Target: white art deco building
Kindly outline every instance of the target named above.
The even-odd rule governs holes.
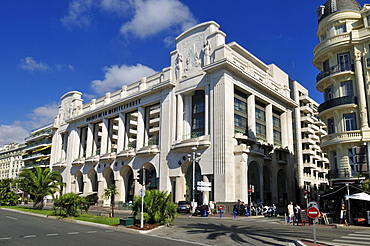
[[[176,49],[170,55],[171,65],[159,72],[111,93],[87,103],[83,103],[81,92],[73,91],[62,96],[59,113],[54,122],[55,133],[53,137],[50,164],[52,168],[60,171],[66,184],[65,191],[79,193],[83,195],[96,194],[100,204],[107,202],[100,199],[104,189],[114,183],[120,189],[115,201],[127,202],[142,189],[137,180],[138,169],[144,167],[150,172],[150,181],[145,189],[157,189],[172,192],[173,201],[191,200],[193,196],[193,180],[211,182],[211,191],[194,191],[194,196],[198,203],[209,201],[233,203],[237,200],[280,204],[285,206],[289,200],[294,200],[296,191],[293,130],[292,112],[299,106],[299,100],[292,100],[288,75],[274,65],[266,65],[235,42],[225,44],[225,33],[219,30],[219,25],[214,22],[205,22],[186,31],[176,38]],[[200,156],[193,175],[193,162],[188,160],[188,155],[195,146]],[[248,188],[253,189],[252,193],[248,193]]]

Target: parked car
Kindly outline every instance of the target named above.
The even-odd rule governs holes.
[[[177,207],[177,211],[178,213],[183,212],[190,213],[191,211],[191,206],[190,202],[184,201],[179,201]]]

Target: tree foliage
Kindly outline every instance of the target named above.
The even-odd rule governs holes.
[[[171,194],[164,191],[153,190],[149,190],[145,192],[144,203],[144,219],[147,223],[151,224],[158,223],[162,225],[167,224],[174,221],[177,216],[177,208],[176,204],[171,201]],[[141,212],[141,197],[137,196],[134,196],[134,201],[132,206],[132,210],[135,216],[139,216]]]
[[[65,185],[61,181],[62,179],[61,174],[55,171],[52,171],[48,168],[42,168],[38,166],[33,167],[35,168],[29,169],[24,169],[20,172],[19,177],[19,185],[22,190],[34,196],[34,201],[33,208],[35,209],[42,210],[44,206],[44,202],[43,200],[45,196],[50,195],[54,196],[55,193],[61,190],[61,187]]]
[[[363,186],[363,191],[366,192],[370,192],[370,179],[368,179],[364,181]]]
[[[104,189],[104,192],[102,196],[103,199],[110,199],[111,212],[111,216],[114,217],[114,199],[115,195],[118,195],[119,193],[116,186],[113,184],[112,183],[109,187]]]
[[[16,182],[12,179],[7,178],[9,179],[4,179],[0,180],[0,205],[11,206],[13,206],[17,204],[19,197],[14,191],[13,188],[12,188],[15,183]]]
[[[61,212],[63,211],[66,216],[73,216],[75,217],[81,214],[81,211],[84,210],[87,212],[89,208],[87,200],[85,197],[81,197],[76,194],[72,193],[63,194],[60,198],[54,199],[54,204],[53,208],[56,215],[63,215]]]

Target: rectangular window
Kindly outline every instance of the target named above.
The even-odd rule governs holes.
[[[237,98],[234,98],[234,110],[240,111],[242,112],[246,112],[246,103],[241,100]]]
[[[281,124],[280,126],[280,118],[276,116],[273,116],[273,127],[274,127],[280,128]]]
[[[205,110],[205,108],[204,101],[200,101],[202,102],[197,102],[193,104],[193,114],[200,113],[204,112]]]
[[[347,71],[351,69],[350,57],[349,53],[345,53],[343,54],[339,54],[337,58],[338,58],[338,67],[339,71],[337,72]]]
[[[344,24],[336,26],[335,25],[335,29],[336,35],[341,34],[347,32],[346,27],[346,25]]]
[[[266,127],[264,125],[257,123],[256,124],[256,131],[257,135],[266,136]]]
[[[334,120],[333,118],[329,118],[328,120],[327,118],[327,122],[328,134],[332,134],[335,133]]]
[[[353,96],[353,90],[352,81],[344,81],[346,82],[341,82],[340,87],[341,85],[341,96]]]
[[[247,125],[247,121],[246,118],[236,114],[234,114],[234,126],[239,127],[245,129],[246,129]]]
[[[281,132],[277,130],[274,129],[273,132],[274,143],[281,143]]]
[[[329,61],[328,59],[324,61],[323,62],[323,72],[327,72],[326,73],[330,72],[330,68]]]
[[[256,119],[263,121],[265,121],[265,113],[262,109],[256,108],[256,113],[255,111]]]
[[[324,91],[324,100],[327,101],[332,100],[333,98],[333,93],[332,86],[327,87]]]
[[[353,113],[349,114],[344,114],[343,117],[344,121],[345,131],[350,131],[357,130],[356,123],[355,114]]]

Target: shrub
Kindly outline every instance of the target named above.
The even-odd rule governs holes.
[[[145,192],[144,203],[144,219],[147,223],[152,224],[157,223],[162,225],[167,224],[174,221],[177,216],[177,208],[176,204],[171,201],[171,194],[164,191],[153,190],[149,190]],[[134,196],[134,201],[132,207],[133,212],[136,217],[140,217],[141,209],[141,197],[137,196]]]
[[[81,197],[76,194],[72,193],[68,193],[61,196],[61,197],[54,200],[54,204],[53,209],[56,215],[60,215],[71,216],[75,217],[80,215],[82,211],[83,210],[88,211],[89,208],[86,197]],[[64,211],[64,214],[60,213]]]

